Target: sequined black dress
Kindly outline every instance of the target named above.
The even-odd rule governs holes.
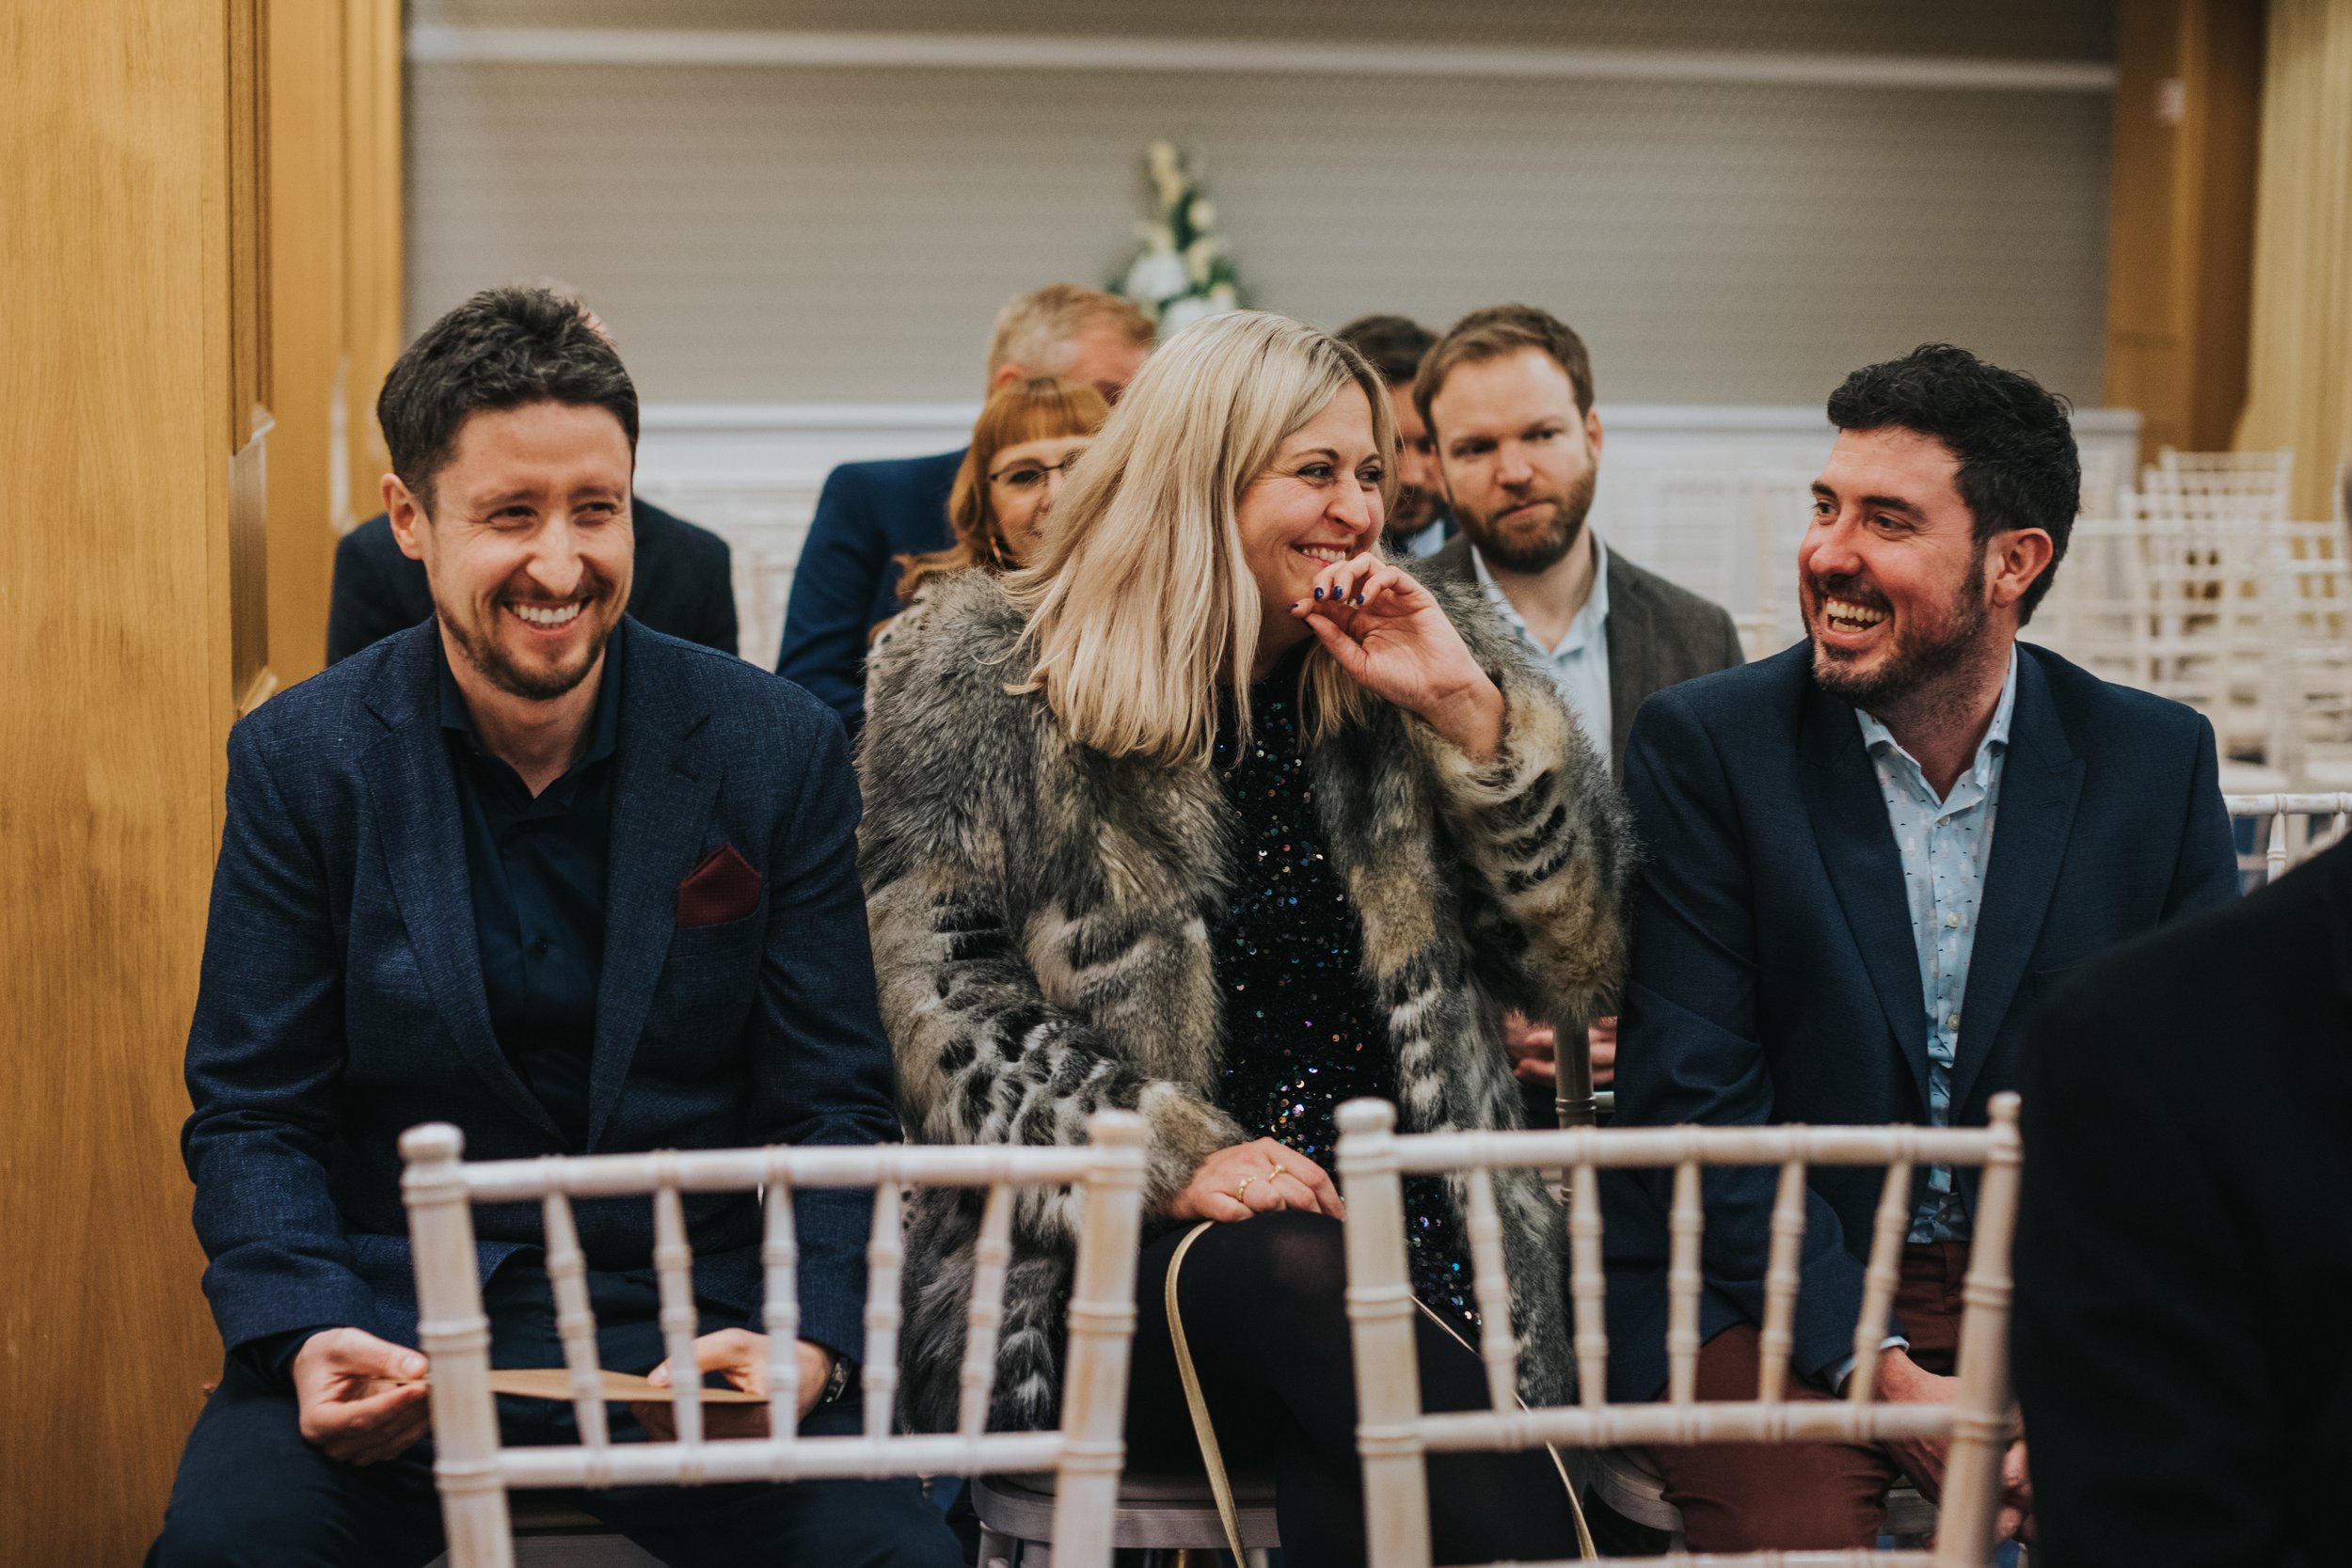
[[[1396,1064],[1383,1014],[1359,975],[1361,937],[1359,917],[1339,869],[1327,857],[1304,752],[1296,692],[1303,649],[1251,690],[1251,732],[1242,736],[1229,709],[1216,744],[1216,769],[1240,818],[1231,901],[1210,932],[1216,973],[1223,1000],[1227,1042],[1218,1102],[1252,1134],[1272,1137],[1331,1169],[1337,1136],[1334,1114],[1339,1103],[1361,1096],[1396,1100]],[[1412,1178],[1405,1183],[1411,1275],[1416,1292],[1431,1308],[1457,1323],[1476,1322],[1459,1228],[1438,1178]]]

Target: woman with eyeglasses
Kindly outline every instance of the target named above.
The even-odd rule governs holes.
[[[1379,551],[1396,441],[1382,381],[1352,349],[1283,317],[1237,311],[1182,330],[1142,370],[1095,440],[1023,570],[938,578],[873,666],[861,762],[866,813],[860,847],[882,1001],[911,1136],[936,1142],[1080,1144],[1097,1109],[1139,1110],[1151,1130],[1145,1236],[1126,1439],[1134,1468],[1191,1469],[1216,1446],[1227,1463],[1272,1469],[1285,1558],[1297,1568],[1361,1562],[1363,1526],[1338,1193],[1330,1177],[1336,1105],[1359,1095],[1391,1099],[1407,1131],[1516,1127],[1522,1113],[1501,1032],[1502,1008],[1568,1018],[1608,1011],[1623,959],[1618,899],[1632,852],[1622,804],[1560,697],[1474,590],[1418,579]],[[1565,1478],[1541,1450],[1431,1458],[1438,1560],[1556,1558],[1578,1547]],[[953,1429],[979,1210],[923,1193],[909,1224],[902,1386],[915,1426]],[[1041,1196],[1018,1209],[991,1424],[1033,1429],[1055,1420],[1073,1241],[1069,1202]],[[1439,1179],[1407,1183],[1421,1385],[1429,1409],[1485,1407],[1461,1199]],[[1526,1394],[1556,1402],[1572,1385],[1560,1291],[1561,1218],[1534,1170],[1495,1173]],[[1179,1325],[1197,1372],[1197,1406],[1180,1366]]]
[[[954,542],[943,550],[901,558],[900,603],[912,607],[924,583],[939,575],[981,564],[1002,572],[1022,564],[1034,551],[1043,524],[1077,460],[1109,414],[1109,405],[1093,387],[1065,377],[1032,377],[1007,383],[983,406],[949,495],[949,516]]]

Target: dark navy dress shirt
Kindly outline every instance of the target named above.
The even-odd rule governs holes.
[[[590,1068],[605,933],[608,859],[613,803],[613,758],[618,737],[623,639],[608,640],[588,748],[580,761],[533,799],[515,769],[488,751],[479,737],[444,652],[439,672],[442,728],[449,747],[461,815],[480,961],[494,1031],[502,1051],[563,1132],[566,1152],[583,1151],[587,1134]]]

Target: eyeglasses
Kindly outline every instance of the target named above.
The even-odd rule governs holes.
[[[987,475],[990,483],[1002,483],[1017,491],[1033,490],[1046,483],[1049,476],[1059,472],[1066,478],[1073,472],[1073,467],[1084,453],[1084,448],[1070,452],[1060,463],[1048,466],[1032,461],[1025,461]]]

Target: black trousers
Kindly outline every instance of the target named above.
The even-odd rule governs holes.
[[[329,1458],[300,1436],[294,1398],[232,1357],[188,1440],[173,1486],[163,1531],[146,1560],[154,1568],[419,1568],[444,1549],[428,1439],[397,1460],[360,1468]],[[602,1520],[674,1568],[956,1568],[962,1559],[954,1538],[914,1480],[829,1480],[773,1484],[614,1488],[548,1494]],[[485,1291],[493,1324],[493,1360],[501,1367],[561,1365],[562,1357],[543,1275],[510,1266]],[[622,1322],[607,1316],[612,1291],[598,1290],[600,1358],[611,1369],[644,1372],[664,1358],[658,1324],[650,1315]],[[569,1406],[549,1401],[501,1400],[501,1437],[509,1445],[577,1441]],[[801,1430],[813,1435],[856,1432],[859,1411],[848,1402],[814,1411]],[[644,1438],[642,1431],[617,1405],[610,1409],[615,1441]]]
[[[1364,1561],[1364,1525],[1341,1226],[1325,1216],[1283,1210],[1209,1228],[1188,1250],[1178,1280],[1179,1308],[1218,1444],[1229,1467],[1270,1467],[1276,1478],[1279,1526],[1289,1568],[1336,1568]],[[1446,1563],[1574,1557],[1578,1544],[1566,1491],[1550,1457],[1540,1449],[1522,1453],[1438,1455],[1427,1460],[1436,1560]],[[1130,1387],[1126,1436],[1130,1464],[1139,1469],[1185,1470],[1201,1464],[1165,1312],[1165,1277],[1186,1226],[1146,1245],[1137,1279],[1139,1320]],[[1476,1354],[1424,1318],[1419,1322],[1416,1347],[1425,1410],[1481,1409],[1488,1403],[1483,1368]]]

